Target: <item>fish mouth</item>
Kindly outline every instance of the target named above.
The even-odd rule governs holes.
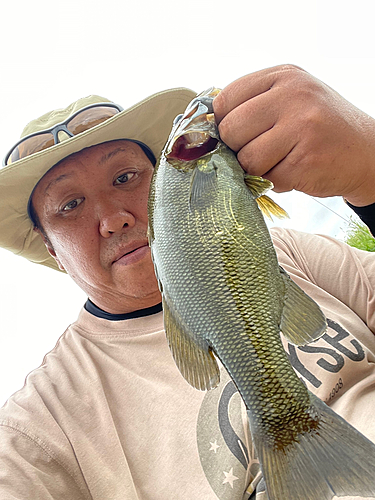
[[[215,150],[219,141],[206,133],[201,133],[194,131],[196,132],[187,133],[178,137],[176,141],[173,143],[171,152],[167,156],[168,159],[174,159],[184,161],[190,161],[195,160]]]
[[[212,107],[212,102],[215,96],[219,93],[218,89],[211,88],[197,96],[188,106],[184,114],[178,116],[175,120],[171,134],[166,146],[165,155],[168,160],[174,160],[188,162],[195,160],[212,152],[217,148],[220,139]]]

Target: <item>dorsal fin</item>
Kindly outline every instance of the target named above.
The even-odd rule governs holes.
[[[283,209],[275,202],[269,197],[264,194],[269,190],[273,188],[272,182],[268,180],[258,176],[254,176],[247,174],[244,177],[244,181],[246,185],[254,197],[255,197],[259,207],[263,214],[272,220],[272,215],[278,218],[289,218],[287,212]]]
[[[272,182],[268,180],[258,176],[248,175],[250,174],[244,174],[244,181],[246,185],[253,195],[253,196],[257,198],[265,194],[269,190],[273,188]]]
[[[327,326],[326,320],[324,315],[317,303],[306,294],[289,276],[281,266],[279,266],[280,272],[284,281],[285,286],[284,305],[280,327],[280,329],[287,340],[293,344],[301,346],[317,340],[325,333]]]
[[[272,215],[276,217],[281,219],[286,218],[290,218],[286,211],[275,202],[271,198],[266,195],[263,195],[255,199],[260,209],[265,216],[272,220]]]

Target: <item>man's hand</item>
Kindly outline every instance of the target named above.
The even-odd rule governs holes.
[[[213,105],[222,140],[238,154],[238,160],[246,172],[264,177],[273,182],[275,191],[282,192],[294,189],[319,197],[342,195],[353,205],[362,206],[375,202],[375,120],[348,102],[331,88],[302,69],[289,64],[263,70],[240,78],[223,89],[215,99]]]

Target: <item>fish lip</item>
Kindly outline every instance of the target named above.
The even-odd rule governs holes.
[[[186,166],[199,158],[215,151],[220,138],[217,126],[213,112],[212,103],[215,96],[219,93],[219,89],[212,87],[195,97],[188,105],[183,114],[178,115],[175,120],[171,132],[162,154],[172,165],[174,161],[181,162]],[[173,154],[177,141],[185,137],[185,142],[182,146],[183,150],[194,150],[206,144],[212,139],[216,140],[215,147],[211,147],[205,152],[194,157],[194,152],[192,159],[189,154],[186,157]],[[190,141],[187,139],[193,134],[197,134],[197,139]],[[198,140],[201,135],[201,141]]]
[[[114,257],[111,262],[111,266],[112,265],[120,259],[126,255],[131,253],[140,248],[149,245],[147,238],[146,240],[139,242],[141,241],[133,242],[133,243],[126,246],[120,247],[117,251]]]
[[[213,139],[217,145],[220,139],[216,124],[212,120],[205,119],[208,115],[203,112],[194,118],[196,119],[201,119],[201,122],[195,122],[190,118],[185,119],[181,122],[168,140],[164,153],[167,158],[173,158],[171,155],[174,149],[176,143],[184,137],[187,138],[193,134],[197,134],[197,139],[199,144],[199,135],[201,138],[201,144],[202,146]],[[194,145],[194,140],[189,148],[188,143],[190,142],[186,141],[187,143],[186,149],[195,149],[198,144]],[[216,147],[209,150],[211,153]]]

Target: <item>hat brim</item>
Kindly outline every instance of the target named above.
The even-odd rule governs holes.
[[[35,263],[41,264],[59,271],[56,261],[49,255],[41,238],[34,230],[27,211],[29,198],[35,186],[45,173],[60,161],[72,154],[94,145],[118,139],[134,139],[145,143],[153,152],[156,158],[158,158],[171,130],[173,121],[176,116],[184,111],[188,103],[195,97],[196,93],[191,90],[183,88],[178,88],[156,93],[128,109],[123,111],[97,126],[54,146],[20,160],[0,170],[0,246]]]

